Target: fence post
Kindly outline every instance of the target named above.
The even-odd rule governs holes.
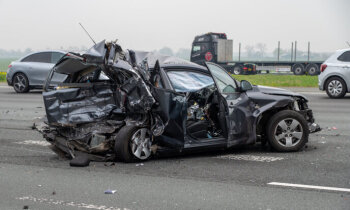
[[[280,41],[278,41],[278,55],[277,60],[279,63],[280,53]]]
[[[293,52],[294,54],[293,47],[293,41],[291,44],[291,63],[293,60]]]
[[[238,61],[240,61],[241,53],[241,43],[239,43],[239,56]]]
[[[295,41],[294,52],[294,61],[296,61],[297,51],[297,41]]]

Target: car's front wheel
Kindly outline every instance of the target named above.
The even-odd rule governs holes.
[[[14,90],[18,93],[25,93],[29,91],[29,81],[26,75],[22,73],[16,73],[14,76],[13,80],[13,84]]]
[[[327,95],[331,98],[341,98],[345,96],[346,92],[346,86],[345,82],[341,79],[337,77],[333,77],[329,79],[328,79],[326,83],[326,89]]]
[[[272,116],[268,123],[267,130],[267,134],[270,145],[276,150],[281,152],[298,151],[307,143],[309,134],[309,130],[307,122],[303,116],[295,111],[289,110],[284,110],[279,112]]]
[[[133,126],[123,126],[118,133],[115,139],[115,151],[117,159],[126,162],[130,162],[143,160],[147,160],[151,155],[152,137],[151,132],[148,128]]]

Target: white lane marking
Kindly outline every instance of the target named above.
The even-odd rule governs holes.
[[[300,188],[311,189],[325,190],[332,191],[346,192],[350,192],[350,189],[346,188],[329,187],[323,186],[308,185],[298,184],[285,183],[275,182],[266,183],[269,185],[281,186],[288,187]]]
[[[264,156],[246,155],[224,155],[220,156],[214,157],[220,159],[237,160],[253,161],[262,162],[271,162],[285,159],[282,157],[278,157]]]
[[[127,208],[109,207],[108,207],[104,205],[100,205],[81,203],[71,202],[67,201],[50,199],[44,198],[36,198],[32,196],[24,196],[22,197],[18,197],[15,199],[20,200],[31,201],[41,203],[57,205],[66,206],[70,206],[74,207],[90,209],[107,210],[130,210]]]
[[[34,145],[45,146],[49,146],[50,144],[51,143],[44,141],[30,140],[27,140],[19,142],[14,142],[18,144],[29,145]]]

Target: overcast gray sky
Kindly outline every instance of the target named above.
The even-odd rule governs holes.
[[[311,41],[312,51],[333,51],[337,49],[346,47],[345,41],[350,41],[350,0],[222,0],[126,0],[0,0],[0,48],[7,49],[20,49],[31,48],[36,50],[49,48],[56,49],[61,47],[66,48],[70,46],[90,46],[92,43],[77,23],[81,21],[96,41],[104,39],[112,40],[118,38],[121,45],[125,48],[143,50],[152,50],[167,46],[175,50],[182,48],[190,48],[194,36],[211,31],[216,32],[225,32],[230,38],[234,39],[234,51],[237,51],[238,42],[242,42],[243,46],[248,44],[253,45],[259,42],[266,43],[268,51],[272,51],[277,45],[279,39],[283,48],[290,48],[290,42],[298,40],[298,49],[307,50],[307,41]]]

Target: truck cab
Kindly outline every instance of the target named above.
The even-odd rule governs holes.
[[[197,63],[201,65],[205,62],[209,62],[218,63],[228,62],[232,61],[232,40],[227,40],[227,37],[225,33],[214,33],[210,32],[202,35],[196,36],[194,40],[192,45],[191,56],[191,62]]]

